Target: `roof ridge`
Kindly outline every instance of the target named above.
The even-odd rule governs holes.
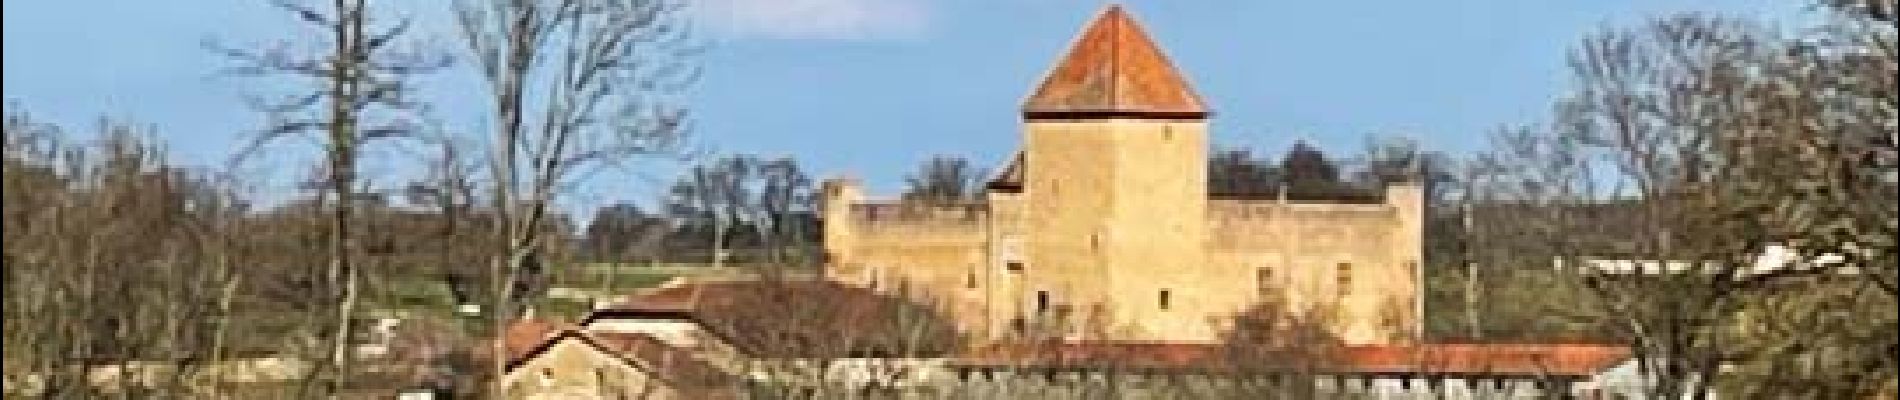
[[[1063,57],[1047,72],[1035,91],[1025,100],[1023,111],[1026,118],[1159,117],[1166,118],[1203,118],[1207,113],[1201,98],[1190,87],[1160,48],[1120,4],[1111,4],[1082,30]]]

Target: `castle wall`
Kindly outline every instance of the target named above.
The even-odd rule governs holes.
[[[988,208],[981,204],[934,206],[914,204],[865,202],[854,182],[836,181],[826,184],[825,249],[828,257],[827,278],[838,282],[896,293],[936,306],[956,319],[960,328],[966,331],[981,331],[987,313],[983,282],[989,255]]]
[[[1289,310],[1331,327],[1350,344],[1398,343],[1419,329],[1417,265],[1422,256],[1419,195],[1415,185],[1389,188],[1385,203],[1347,204],[1261,200],[1204,200],[1203,234],[1197,247],[1175,241],[1177,247],[1118,253],[1117,247],[1132,247],[1178,233],[1164,223],[1133,221],[1119,226],[1112,215],[1093,216],[1110,222],[1084,223],[1090,215],[1066,215],[1083,221],[1063,221],[1035,214],[1038,205],[1028,193],[990,193],[986,203],[946,207],[867,202],[846,203],[843,197],[828,197],[829,204],[851,204],[827,223],[827,251],[834,259],[826,275],[841,282],[903,293],[941,306],[965,331],[989,338],[1009,337],[1025,330],[1094,339],[1193,341],[1217,340],[1227,317],[1274,296],[1282,296]],[[1063,241],[1063,223],[1104,229],[1074,236],[1095,235],[1099,245]],[[1169,308],[1160,307],[1160,290],[1170,290]],[[1042,291],[1048,292],[1047,309],[1037,312]],[[1061,208],[1044,198],[1043,213]],[[1152,215],[1168,215],[1174,211],[1144,210]],[[1132,193],[1113,193],[1128,198],[1141,198]]]
[[[1272,200],[1209,200],[1210,238],[1209,255],[1212,268],[1229,271],[1239,280],[1248,282],[1250,290],[1229,292],[1225,295],[1250,297],[1254,301],[1268,300],[1267,296],[1282,296],[1290,311],[1333,327],[1335,332],[1350,343],[1362,344],[1400,342],[1418,330],[1416,266],[1421,258],[1415,190],[1406,185],[1389,190],[1385,204],[1284,203]]]
[[[1018,156],[981,203],[955,207],[885,204],[866,201],[853,181],[826,183],[824,219],[829,278],[840,282],[909,292],[915,297],[943,303],[966,331],[994,338],[1022,337],[1109,340],[1204,342],[1219,340],[1230,318],[1271,296],[1286,296],[1293,308],[1330,310],[1324,322],[1354,343],[1379,343],[1404,338],[1417,327],[1416,267],[1421,257],[1421,205],[1416,187],[1394,187],[1380,204],[1337,204],[1210,200],[1207,191],[1207,108],[1157,47],[1126,14],[1113,7],[1092,23],[1023,104],[1023,144]]]

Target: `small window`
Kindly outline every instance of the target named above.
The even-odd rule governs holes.
[[[1167,289],[1164,289],[1159,291],[1158,302],[1160,309],[1166,310],[1171,307],[1171,291]]]
[[[1352,267],[1350,263],[1339,263],[1337,266],[1337,289],[1340,296],[1351,295],[1352,289]]]
[[[976,289],[978,284],[976,272],[975,271],[971,271],[967,273],[966,280],[966,289]]]
[[[1256,275],[1256,280],[1257,290],[1261,295],[1270,294],[1273,287],[1273,272],[1271,268],[1267,267],[1257,268]]]
[[[1006,271],[1014,273],[1020,273],[1024,271],[1024,266],[1022,262],[1018,261],[1009,261],[1005,263]]]
[[[1049,309],[1050,303],[1050,295],[1048,291],[1044,290],[1045,291],[1037,291],[1036,296],[1036,312],[1041,313],[1045,312]]]

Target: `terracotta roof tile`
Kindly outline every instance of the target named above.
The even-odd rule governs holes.
[[[1607,345],[1570,344],[1423,344],[1419,345],[1386,345],[1344,346],[1321,368],[1335,373],[1358,374],[1503,375],[1508,376],[1584,376],[1596,374],[1629,359],[1632,355],[1627,347]],[[1231,355],[1225,345],[1208,343],[1135,342],[1117,341],[989,346],[961,355],[954,364],[967,367],[1110,367],[1212,369],[1225,366]]]
[[[979,348],[961,355],[955,364],[969,366],[1093,366],[1114,367],[1181,368],[1213,365],[1221,354],[1222,347],[1216,344],[1163,342],[1114,341],[1110,342],[1074,342],[994,345]]]
[[[739,280],[726,281],[684,282],[675,286],[643,292],[596,310],[587,317],[588,321],[610,318],[654,316],[685,319],[701,324],[708,332],[749,355],[767,357],[841,356],[845,353],[895,347],[883,342],[903,338],[884,330],[925,326],[949,331],[948,325],[936,326],[925,320],[941,317],[916,315],[929,309],[907,304],[900,298],[861,287],[850,286],[824,280]],[[901,316],[918,316],[919,320],[892,320]]]
[[[502,340],[503,350],[511,362],[525,358],[558,333],[572,327],[550,321],[535,319],[523,319],[512,322],[503,329]]]
[[[1023,111],[1026,118],[1066,118],[1092,116],[1160,116],[1174,118],[1198,118],[1206,116],[1207,110],[1199,96],[1193,92],[1165,55],[1119,5],[1111,5],[1083,31],[1064,58],[1051,69],[1034,93],[1024,102]]]
[[[640,363],[651,368],[677,390],[711,390],[718,392],[731,388],[738,382],[736,377],[696,356],[690,351],[670,346],[655,337],[641,333],[615,332],[587,332],[583,334],[598,348]],[[704,396],[692,396],[696,398],[707,398]]]
[[[1502,375],[1563,375],[1576,376],[1593,375],[1629,359],[1632,355],[1627,347],[1604,345],[1567,344],[1559,345],[1516,344],[1435,344],[1414,346],[1354,346],[1345,348],[1341,357],[1354,370],[1366,372]]]

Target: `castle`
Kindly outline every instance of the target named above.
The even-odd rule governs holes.
[[[1411,184],[1387,187],[1378,201],[1324,201],[1210,196],[1207,186],[1208,108],[1159,49],[1121,7],[1111,6],[1088,26],[1022,106],[1023,141],[1019,150],[989,183],[981,200],[953,205],[867,200],[859,183],[845,178],[826,181],[822,194],[827,280],[904,293],[936,303],[967,333],[986,340],[1039,335],[1077,340],[1209,342],[1218,340],[1234,315],[1264,303],[1318,320],[1347,343],[1370,344],[1406,341],[1419,331],[1423,204],[1421,189]]]
[[[1625,346],[1438,343],[1419,341],[1423,200],[1420,186],[1391,185],[1375,196],[1242,196],[1208,191],[1207,107],[1124,11],[1112,5],[1088,27],[1022,106],[1024,144],[986,185],[979,201],[870,201],[852,179],[829,179],[822,190],[824,279],[676,279],[596,308],[576,326],[519,322],[506,331],[500,346],[509,352],[502,385],[519,398],[563,398],[624,393],[663,398],[738,398],[757,390],[790,390],[799,397],[858,397],[881,392],[904,398],[1197,398],[1217,394],[1239,397],[1493,398],[1633,396],[1648,387],[1633,353]],[[1306,342],[1241,321],[1234,317],[1252,312],[1297,316],[1344,343]],[[970,341],[957,340],[956,334],[889,293],[937,307]]]

